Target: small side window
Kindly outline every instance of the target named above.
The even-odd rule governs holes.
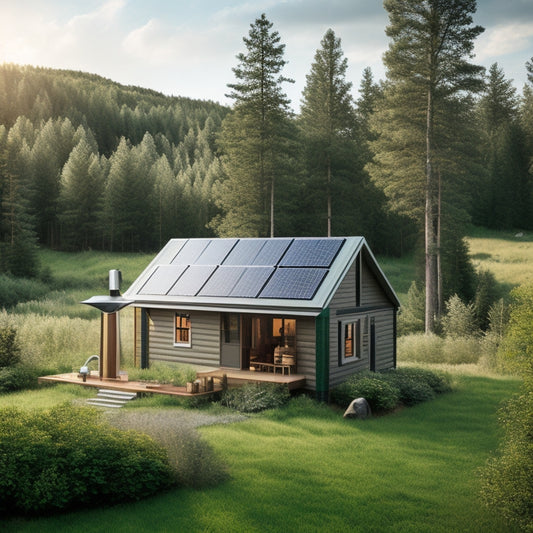
[[[361,345],[361,319],[357,319],[352,321],[340,323],[339,332],[339,360],[340,364],[361,359],[362,346]]]
[[[174,343],[176,346],[191,347],[191,323],[189,314],[175,313],[175,330]]]

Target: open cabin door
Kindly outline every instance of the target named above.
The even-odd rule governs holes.
[[[221,313],[221,340],[220,365],[223,367],[241,369],[241,353],[240,330],[240,315],[236,313]]]

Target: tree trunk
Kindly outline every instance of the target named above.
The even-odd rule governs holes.
[[[435,318],[437,314],[437,289],[438,285],[437,266],[437,254],[438,248],[437,239],[435,207],[435,179],[433,169],[433,100],[432,88],[429,88],[428,93],[426,135],[426,186],[425,209],[425,275],[426,297],[425,320],[425,333],[433,333],[435,330]]]
[[[327,171],[327,237],[331,237],[331,220],[332,216],[331,203],[331,163],[328,156]]]
[[[272,176],[271,180],[270,201],[270,237],[273,238],[274,236],[274,176]]]

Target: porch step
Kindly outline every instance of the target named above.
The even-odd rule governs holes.
[[[110,408],[120,408],[128,402],[136,398],[138,394],[108,389],[99,389],[96,398],[91,398],[85,401],[86,403],[92,406]]]

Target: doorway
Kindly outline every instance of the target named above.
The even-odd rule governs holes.
[[[221,313],[221,344],[220,363],[222,367],[241,369],[241,364],[240,315],[235,313]]]

